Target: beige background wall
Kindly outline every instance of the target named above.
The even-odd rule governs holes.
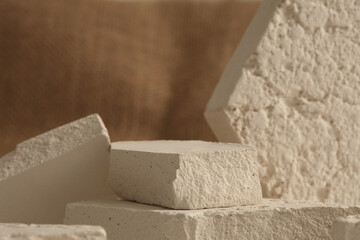
[[[0,8],[0,155],[12,150],[18,142],[68,122],[95,112],[102,116],[113,140],[162,139],[192,139],[215,140],[203,117],[204,108],[221,74],[258,6],[257,2],[222,1],[216,2],[171,2],[167,1],[131,2],[96,0],[1,0]]]

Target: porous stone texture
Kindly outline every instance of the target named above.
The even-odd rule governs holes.
[[[353,215],[355,216],[350,216],[343,218],[338,219],[334,224],[333,231],[333,240],[359,240],[360,238],[360,215]]]
[[[252,204],[258,203],[261,199],[262,195],[256,159],[256,148],[247,145],[217,143],[198,141],[137,141],[133,142],[118,142],[112,144],[110,159],[109,181],[112,188],[120,197],[138,202],[157,205],[175,209],[194,209]]]
[[[106,232],[102,227],[98,226],[85,226],[77,225],[79,226],[56,225],[40,225],[10,224],[0,223],[0,240],[106,240]]]
[[[313,200],[354,204],[360,204],[360,67],[358,63],[360,59],[360,2],[356,0],[268,0],[263,2],[223,75],[207,107],[205,115],[218,140],[257,145],[261,180],[264,196],[278,198]]]
[[[109,240],[118,240],[122,239],[133,240],[143,239],[170,240],[206,240],[210,239],[233,240],[257,240],[261,239],[276,240],[287,240],[291,239],[304,240],[315,239],[320,240],[331,239],[331,227],[337,218],[360,213],[360,207],[350,207],[337,204],[290,201],[263,199],[261,203],[257,205],[236,207],[195,210],[174,210],[126,201],[96,201],[72,203],[67,205],[65,221],[66,224],[81,224],[100,225],[106,230]]]
[[[115,197],[105,181],[108,169],[110,143],[106,128],[98,115],[94,114],[50,131],[19,144],[14,151],[0,158],[0,222],[40,223],[63,223],[65,205],[70,202],[96,198]]]

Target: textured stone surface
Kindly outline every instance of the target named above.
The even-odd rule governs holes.
[[[112,192],[106,184],[106,174],[108,170],[109,152],[110,144],[106,129],[99,115],[92,115],[60,127],[28,140],[17,145],[16,150],[0,158],[0,222],[46,223],[62,223],[65,205],[70,202],[111,196]]]
[[[137,142],[118,142],[112,144],[110,163],[109,179],[111,187],[120,197],[138,202],[157,205],[177,209],[193,209],[241,205],[258,203],[261,199],[262,195],[256,160],[256,149],[250,146],[235,144],[214,143],[199,141],[139,141]]]
[[[0,226],[0,240],[106,240],[106,235],[105,231],[102,227],[98,226],[80,226],[52,225],[36,225],[14,224],[6,224],[2,223]]]
[[[107,232],[109,240],[125,239],[130,240],[146,239],[167,240],[201,240],[210,239],[233,240],[257,240],[261,239],[274,240],[287,240],[291,239],[304,240],[314,239],[319,240],[331,239],[331,227],[337,218],[360,213],[360,207],[349,207],[337,204],[304,202],[263,199],[261,204],[249,206],[195,210],[174,210],[126,201],[96,201],[67,204],[65,224],[82,224],[101,225]]]
[[[263,2],[222,77],[207,107],[205,115],[212,129],[220,140],[256,145],[258,149],[258,161],[261,165],[260,173],[264,197],[313,200],[354,204],[360,203],[360,74],[360,2],[356,0],[271,0]]]
[[[355,216],[350,216],[343,218],[339,219],[334,223],[333,232],[333,240],[359,240],[360,238],[360,215],[353,215]]]

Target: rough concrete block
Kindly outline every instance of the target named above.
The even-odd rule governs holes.
[[[353,204],[360,204],[360,147],[360,67],[358,63],[360,59],[360,5],[358,0],[268,0],[263,2],[226,69],[207,107],[205,115],[209,124],[219,140],[243,143],[257,146],[261,180],[264,196],[278,198],[315,200]]]
[[[133,240],[145,239],[168,240],[206,240],[210,239],[233,240],[257,240],[262,239],[275,240],[287,240],[291,239],[304,240],[314,239],[319,240],[331,240],[331,226],[337,218],[360,213],[360,207],[350,207],[337,204],[317,203],[292,201],[288,202],[280,200],[263,199],[259,205],[195,210],[175,210],[125,201],[96,201],[72,203],[67,205],[65,221],[66,224],[80,224],[101,225],[107,232],[109,240],[118,240],[122,239]]]
[[[60,127],[28,140],[17,145],[16,150],[0,158],[0,222],[43,223],[63,223],[65,205],[70,202],[83,200],[110,197],[115,197],[106,183],[108,167],[110,143],[106,128],[98,115],[92,115]]]
[[[343,218],[338,219],[334,224],[333,229],[333,240],[359,240],[360,238],[360,215],[355,215],[357,216],[350,216]]]
[[[197,141],[140,141],[136,142],[121,142],[113,143],[111,151],[109,181],[112,188],[120,197],[130,200],[176,209],[193,209],[241,205],[258,203],[261,199],[262,195],[256,160],[256,149],[250,146],[235,144],[228,144]]]
[[[106,240],[106,235],[105,231],[102,227],[98,226],[81,226],[53,225],[40,225],[10,224],[0,223],[0,240]]]

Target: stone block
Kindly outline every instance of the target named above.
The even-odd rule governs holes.
[[[238,144],[229,144],[198,141],[134,141],[112,143],[110,162],[109,181],[112,188],[120,197],[130,200],[176,209],[195,209],[253,204],[257,203],[261,200],[262,194],[256,159],[256,149],[252,147]]]
[[[169,209],[126,201],[93,201],[72,203],[67,205],[65,221],[66,224],[83,224],[100,225],[106,230],[109,240],[117,240],[121,239],[134,240],[144,239],[153,240],[206,240],[210,239],[233,240],[253,240],[266,239],[287,240],[291,239],[304,240],[314,239],[319,240],[331,240],[331,228],[335,220],[339,218],[360,213],[360,207],[349,207],[344,205],[313,202],[286,201],[280,200],[264,199],[261,203],[256,205],[225,208],[219,208],[195,210],[177,210]]]
[[[41,223],[51,224],[56,223],[62,223],[66,204],[70,202],[91,199],[116,197],[107,185],[107,178],[110,150],[110,143],[106,128],[98,115],[91,115],[84,118],[65,125],[30,139],[17,145],[15,150],[0,159],[0,222]]]
[[[262,2],[257,13],[245,34],[221,78],[207,106],[205,115],[209,124],[219,140],[223,142],[235,142],[254,145],[258,150],[258,161],[260,165],[260,175],[264,197],[356,204],[360,204],[360,147],[360,66],[356,63],[360,62],[360,6],[357,0],[268,0]]]
[[[57,225],[38,225],[30,224],[32,225],[20,224],[10,224],[0,223],[0,240],[65,240],[106,240],[106,232],[102,227],[98,226],[85,226],[81,225],[77,226]]]

